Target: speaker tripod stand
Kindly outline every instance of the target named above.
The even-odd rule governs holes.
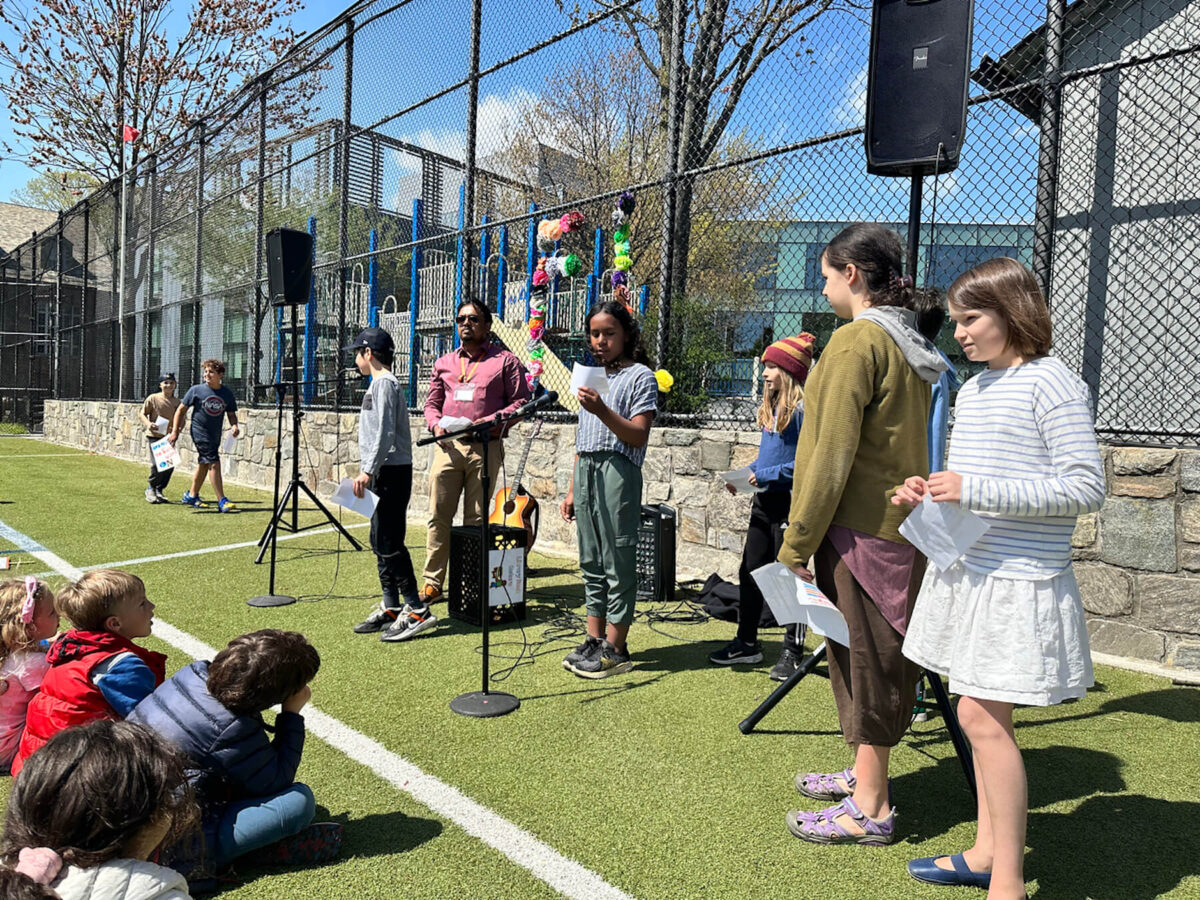
[[[922,709],[933,709],[941,712],[968,785],[973,795],[977,794],[971,750],[959,723],[954,709],[939,675],[928,670],[922,670],[922,676],[928,683],[936,699],[935,703],[918,701]],[[807,675],[811,673],[826,656],[827,648],[823,641],[803,663],[765,699],[752,713],[739,723],[738,728],[744,734],[750,734],[765,715],[772,709]]]
[[[304,414],[300,407],[295,338],[297,327],[296,305],[291,303],[292,355],[292,381],[275,383],[277,414],[277,436],[275,452],[275,467],[273,513],[258,543],[259,550],[254,563],[260,565],[269,547],[270,552],[269,589],[267,594],[253,597],[247,601],[248,605],[259,607],[270,607],[286,605],[297,602],[294,596],[275,593],[276,549],[279,529],[295,533],[330,524],[358,551],[363,548],[302,479],[299,464],[299,439],[301,424]],[[283,431],[283,415],[284,397],[290,387],[292,400],[291,459],[291,478],[281,497],[280,490]],[[324,516],[324,520],[301,526],[299,522],[299,500],[302,492]],[[291,503],[290,523],[284,520]]]

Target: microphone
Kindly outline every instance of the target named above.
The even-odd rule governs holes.
[[[558,393],[552,390],[548,390],[531,400],[527,402],[507,416],[505,418],[515,418],[528,415],[544,407],[550,406],[554,404],[558,401]]]

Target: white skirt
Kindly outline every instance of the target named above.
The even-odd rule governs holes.
[[[947,677],[950,692],[978,699],[1045,707],[1084,695],[1094,681],[1084,614],[1077,583],[1071,566],[1048,580],[1032,581],[991,576],[968,569],[960,561],[944,572],[927,568],[903,646],[904,655],[921,666]]]

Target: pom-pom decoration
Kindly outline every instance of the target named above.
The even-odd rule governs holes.
[[[544,325],[535,326],[531,324],[529,335],[531,340],[536,342],[541,340],[544,334]]]
[[[532,282],[534,286],[541,286],[549,283],[550,278],[545,269],[539,269],[533,273],[533,277]]]
[[[614,268],[621,271],[626,271],[630,269],[632,264],[631,256],[626,255],[617,255],[613,261]]]
[[[660,392],[669,393],[674,383],[673,377],[666,369],[659,369],[653,372]]]
[[[620,229],[627,221],[627,217],[625,213],[619,209],[615,209],[611,214],[610,218],[613,225],[614,229]]]
[[[572,210],[561,217],[560,222],[562,233],[579,232],[585,227],[586,221],[582,213],[577,210]]]
[[[630,255],[630,243],[628,240],[622,241],[616,240],[618,241],[614,241],[614,254],[617,256],[626,256]]]
[[[612,296],[614,301],[622,304],[632,315],[633,311],[629,288],[625,285],[618,285],[613,288]]]
[[[626,191],[619,196],[617,203],[617,208],[627,215],[634,211],[636,204],[635,196],[632,192]]]
[[[628,276],[626,272],[622,270],[614,270],[611,274],[611,283],[614,288],[622,285],[626,285],[628,281]]]
[[[537,239],[537,247],[539,252],[543,255],[551,255],[555,250],[555,242],[547,237],[543,237],[539,235]]]
[[[613,233],[613,238],[614,242],[627,242],[629,239],[629,226],[627,222],[624,222],[616,228]]]

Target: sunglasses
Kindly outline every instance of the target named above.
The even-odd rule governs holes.
[[[455,320],[457,324],[464,324],[468,322],[475,324],[481,322],[481,317],[474,315],[458,315]]]

